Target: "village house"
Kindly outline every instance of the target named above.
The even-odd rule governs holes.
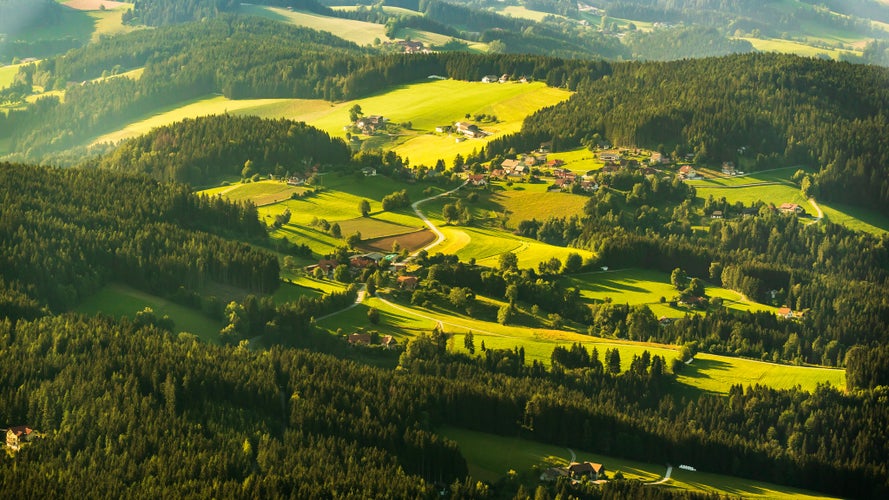
[[[563,191],[570,191],[571,187],[573,183],[564,178],[559,178],[561,179],[556,179],[554,183],[554,187],[558,190]]]
[[[718,210],[711,212],[711,219],[722,219],[723,217],[723,212]]]
[[[482,83],[490,83],[499,82],[499,77],[495,75],[487,75],[482,78]]]
[[[397,284],[399,289],[411,291],[417,288],[418,282],[418,278],[415,276],[399,276],[397,279]]]
[[[354,345],[371,345],[371,335],[368,333],[351,333],[347,339],[349,344]]]
[[[18,450],[25,443],[31,440],[34,430],[26,426],[17,426],[8,429],[6,435],[6,446],[11,449]]]
[[[472,175],[468,176],[468,180],[471,185],[476,186],[487,186],[487,180],[485,175],[481,174]]]
[[[657,152],[653,152],[650,159],[649,164],[652,165],[663,165],[672,163],[672,159],[668,154]]]
[[[359,118],[355,123],[355,126],[359,128],[365,135],[371,135],[379,129],[384,127],[388,120],[380,115],[370,115],[368,116]]]
[[[286,183],[291,186],[300,186],[304,184],[305,182],[306,181],[298,176],[294,175],[287,179]]]
[[[598,157],[600,161],[607,162],[619,162],[621,159],[621,154],[614,152],[604,152],[600,153]]]
[[[518,160],[510,159],[506,159],[501,163],[501,167],[507,175],[515,168],[521,164]]]
[[[407,40],[403,41],[399,41],[398,44],[403,50],[404,53],[409,54],[424,53],[428,52],[424,47],[423,43],[419,41],[410,41]]]
[[[371,167],[363,167],[361,170],[362,174],[366,176],[375,176],[377,175],[377,171],[375,168]]]
[[[565,165],[564,161],[560,159],[554,159],[546,161],[546,165],[547,167],[552,169],[556,169]]]
[[[605,471],[604,465],[596,463],[586,462],[578,463],[573,461],[568,467],[568,472],[572,478],[577,479],[584,477],[594,481],[599,480],[600,478],[604,479]]]
[[[508,74],[505,74],[501,75],[498,81],[500,82],[498,83],[505,83],[509,81],[510,79],[509,75]]]
[[[582,180],[580,186],[582,190],[589,193],[597,191],[600,188],[597,182],[590,180]]]
[[[777,310],[777,316],[787,319],[791,319],[794,318],[794,314],[792,310],[788,307],[782,307]]]
[[[721,170],[724,175],[735,176],[737,173],[735,166],[733,162],[727,161],[722,164]]]
[[[380,339],[380,343],[383,347],[387,349],[391,349],[397,346],[397,340],[390,335],[385,335]]]
[[[784,213],[790,214],[794,214],[803,215],[806,213],[804,208],[797,204],[789,203],[784,203],[780,205],[779,210]]]
[[[480,130],[477,125],[464,122],[455,122],[455,128],[457,132],[471,138],[476,138],[484,136],[484,132]]]
[[[697,171],[690,165],[685,165],[679,168],[679,173],[681,178],[690,179],[695,179],[700,177]]]

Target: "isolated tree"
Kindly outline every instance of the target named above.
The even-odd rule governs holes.
[[[365,199],[362,199],[359,203],[358,207],[362,217],[367,217],[369,214],[371,209],[369,201]]]
[[[350,121],[353,122],[357,121],[363,114],[360,104],[355,104],[349,109],[349,113]]]
[[[671,274],[671,284],[677,289],[681,290],[686,287],[687,279],[687,274],[683,269],[679,268],[675,268]]]
[[[470,354],[475,354],[474,336],[471,330],[464,337],[464,346]]]
[[[355,248],[361,241],[361,236],[360,232],[356,231],[356,232],[349,236],[346,240],[347,245],[351,248]]]
[[[576,273],[580,271],[583,263],[582,258],[579,254],[573,252],[569,253],[565,260],[563,272],[571,274],[572,273]]]
[[[449,203],[444,205],[442,211],[442,215],[446,222],[450,224],[458,220],[460,216],[460,213],[455,204]]]
[[[335,223],[331,225],[330,232],[331,235],[336,238],[340,238],[342,237],[342,233],[340,225],[337,223]]]
[[[379,324],[380,320],[380,315],[379,311],[375,308],[370,308],[367,313],[367,316],[370,323],[375,324]]]
[[[517,269],[518,263],[518,259],[515,253],[511,252],[506,252],[501,254],[499,258],[499,268],[504,271],[507,270],[513,270]]]
[[[367,279],[366,283],[366,294],[369,296],[375,296],[377,288],[375,276],[371,276]]]
[[[621,361],[620,354],[619,350],[616,348],[606,352],[606,357],[607,369],[609,373],[616,374],[620,373],[621,367]]]

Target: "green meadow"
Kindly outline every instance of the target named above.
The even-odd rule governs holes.
[[[220,322],[212,319],[195,310],[121,284],[109,284],[96,293],[82,301],[74,311],[87,314],[104,314],[119,318],[125,316],[133,319],[136,313],[149,306],[159,318],[167,314],[174,322],[174,331],[191,333],[196,335],[206,342],[214,343],[218,341],[218,333],[224,325]]]
[[[108,143],[114,143],[144,134],[157,127],[167,125],[190,118],[228,113],[243,115],[263,115],[271,107],[281,112],[279,113],[269,113],[266,118],[281,117],[284,112],[291,113],[295,116],[305,116],[322,109],[330,108],[328,101],[304,99],[257,99],[231,100],[221,96],[211,96],[205,98],[197,99],[161,109],[150,115],[135,121],[120,129],[101,136],[95,139],[91,144]]]
[[[582,299],[592,302],[603,302],[611,299],[612,303],[635,305],[647,304],[657,316],[681,317],[694,311],[680,306],[672,307],[659,301],[662,296],[669,302],[671,298],[678,296],[679,292],[670,282],[670,275],[659,271],[644,269],[631,268],[618,270],[600,271],[564,277],[561,283],[566,287],[578,289]],[[720,287],[708,285],[706,289],[707,296],[713,298],[720,297],[727,308],[742,311],[776,311],[776,308],[751,301],[734,291]]]
[[[298,11],[293,11],[281,8],[241,4],[241,11],[247,14],[265,17],[271,19],[330,33],[359,45],[372,45],[375,39],[386,40],[385,29],[384,25],[361,21],[336,18],[313,13]]]
[[[15,77],[19,69],[23,65],[19,64],[10,65],[0,66],[0,90],[4,89],[11,86],[14,82]]]
[[[393,335],[402,342],[421,333],[429,333],[437,326],[450,335],[449,349],[464,351],[463,342],[466,333],[472,331],[477,350],[484,341],[486,348],[511,349],[521,346],[525,349],[526,362],[538,361],[549,366],[553,348],[579,342],[592,351],[595,346],[602,358],[606,349],[616,349],[620,352],[622,370],[628,369],[634,356],[640,356],[646,350],[653,355],[660,355],[669,361],[678,356],[677,346],[594,337],[571,331],[506,325],[474,319],[463,314],[430,307],[396,303],[376,297],[370,297],[358,306],[318,322],[319,326],[333,333],[340,329],[347,334],[361,329]],[[727,394],[732,385],[741,383],[745,386],[759,384],[781,389],[799,386],[804,390],[811,391],[819,384],[827,383],[839,387],[845,387],[845,370],[819,367],[784,365],[748,359],[699,353],[691,364],[687,365],[677,377],[677,391],[683,393],[704,391],[719,394]],[[367,311],[372,307],[378,309],[381,319],[375,326],[367,319]]]
[[[860,55],[860,52],[833,48],[819,47],[795,41],[770,38],[766,39],[760,38],[742,37],[738,40],[744,40],[750,42],[757,51],[762,52],[773,52],[789,54],[793,54],[805,57],[818,57],[825,54],[834,59],[839,59],[840,55],[845,54],[851,54]]]
[[[583,450],[547,445],[519,437],[506,437],[448,426],[439,429],[439,434],[456,442],[469,467],[471,477],[484,481],[495,482],[512,470],[519,473],[528,472],[534,465],[544,469],[551,466],[567,466],[573,450],[577,461],[589,461],[605,465],[607,476],[612,477],[615,472],[620,471],[626,479],[653,482],[663,477],[666,472],[666,465],[641,462],[594,453]],[[686,471],[673,467],[670,480],[660,487],[674,488],[748,498],[795,499],[805,500],[827,498],[816,493],[780,485],[716,474]]]
[[[889,233],[889,217],[874,211],[858,207],[829,202],[825,203],[819,201],[818,204],[821,208],[825,217],[832,222],[842,225],[854,230],[868,232],[880,236]]]
[[[283,271],[282,274],[284,281],[272,296],[273,300],[277,303],[282,303],[296,301],[303,297],[316,298],[324,296],[334,292],[344,291],[347,287],[343,284],[332,280],[323,279],[319,280],[309,276],[299,275],[291,272]]]

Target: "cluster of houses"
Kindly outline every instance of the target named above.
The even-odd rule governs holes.
[[[367,115],[359,118],[353,123],[354,127],[358,128],[362,134],[368,135],[372,135],[378,131],[378,130],[385,129],[386,124],[388,123],[388,119],[381,115]]]
[[[419,41],[405,40],[397,41],[391,43],[399,48],[400,48],[402,53],[409,54],[426,54],[430,53],[430,50],[424,46],[423,42]]]
[[[512,80],[509,74],[504,74],[500,76],[494,75],[487,75],[481,78],[481,83],[506,83]],[[523,75],[514,81],[521,83],[529,83],[529,78]]]
[[[558,480],[560,478],[567,478],[572,481],[579,481],[585,479],[591,481],[600,481],[605,479],[605,466],[599,463],[585,462],[572,462],[566,467],[551,467],[545,470],[540,476],[540,480],[549,482]]]
[[[375,266],[388,269],[399,255],[394,253],[390,254],[383,254],[379,252],[370,252],[362,254],[355,254],[349,258],[349,264],[350,270],[356,273],[368,267]],[[312,273],[318,268],[322,269],[328,278],[332,278],[333,270],[340,264],[337,260],[329,259],[322,259],[316,264],[310,265],[305,268],[307,272]]]

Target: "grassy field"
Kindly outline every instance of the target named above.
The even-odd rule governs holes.
[[[306,276],[297,276],[291,273],[282,272],[282,276],[285,281],[275,292],[272,297],[276,303],[282,303],[291,301],[295,301],[304,296],[315,298],[324,296],[336,291],[342,291],[346,289],[345,284],[330,280],[320,280]]]
[[[750,42],[757,51],[764,52],[775,52],[787,54],[793,54],[805,57],[818,57],[825,54],[834,59],[839,59],[840,55],[845,54],[851,54],[860,55],[860,52],[833,48],[818,47],[794,41],[770,38],[766,39],[747,37],[741,37],[740,40],[744,40]]]
[[[435,80],[397,87],[389,91],[363,99],[334,104],[321,100],[299,99],[271,99],[229,100],[221,96],[207,97],[164,109],[135,121],[121,129],[98,137],[92,143],[115,143],[121,140],[143,134],[156,127],[194,117],[226,113],[245,115],[255,115],[266,118],[288,118],[306,122],[335,136],[345,137],[344,125],[348,124],[349,108],[356,104],[360,105],[366,114],[381,114],[394,123],[411,122],[411,130],[404,129],[399,137],[378,136],[361,138],[381,148],[391,148],[414,164],[433,165],[440,157],[449,163],[458,153],[465,156],[483,147],[491,138],[518,131],[524,118],[540,108],[558,103],[568,98],[571,94],[565,90],[546,87],[543,83],[519,84],[487,84],[449,80]],[[474,139],[456,142],[457,136],[433,133],[436,126],[452,124],[467,115],[485,114],[498,116],[497,123],[482,124],[481,128],[495,135],[485,139]]]
[[[335,18],[307,12],[293,11],[281,8],[242,4],[241,11],[245,13],[269,18],[279,21],[287,22],[294,25],[308,27],[316,30],[329,32],[339,37],[360,45],[371,45],[375,39],[386,40],[385,29],[384,25],[354,20]]]
[[[798,167],[788,167],[771,171],[736,177],[722,177],[688,181],[690,185],[695,187],[699,198],[706,199],[712,195],[717,200],[724,197],[730,203],[742,202],[746,205],[760,201],[778,206],[784,203],[796,203],[809,208],[807,200],[803,197],[798,187],[789,180],[790,176],[796,171]]]
[[[543,221],[550,217],[568,217],[582,214],[584,205],[590,200],[587,196],[558,192],[548,192],[552,179],[544,179],[545,183],[535,184],[516,184],[503,190],[494,191],[491,195],[490,201],[501,207],[499,211],[507,210],[510,214],[508,227],[516,228],[520,221],[533,219]]]
[[[92,144],[107,143],[114,143],[144,134],[154,128],[190,118],[228,113],[244,115],[258,115],[269,118],[282,117],[285,113],[291,113],[295,116],[305,116],[322,109],[329,108],[330,103],[320,100],[296,99],[257,99],[231,100],[221,96],[210,96],[162,109],[150,116],[134,121],[125,127],[101,136],[92,141]],[[270,107],[281,113],[268,113]]]
[[[400,341],[424,333],[429,333],[437,326],[452,336],[451,349],[463,351],[463,340],[466,333],[472,330],[477,349],[483,340],[487,348],[511,349],[520,346],[525,349],[526,363],[536,360],[549,366],[552,351],[557,345],[567,346],[578,341],[590,349],[596,347],[602,357],[606,349],[620,350],[622,370],[628,369],[634,355],[640,356],[644,350],[662,356],[669,361],[677,356],[676,346],[645,342],[634,342],[596,337],[569,331],[506,325],[474,319],[458,313],[419,306],[390,303],[373,296],[357,307],[318,322],[319,326],[332,332],[341,328],[346,334],[359,329],[374,330],[397,337]],[[790,388],[799,385],[804,390],[813,391],[818,383],[827,383],[839,387],[845,387],[845,371],[838,369],[774,364],[747,359],[700,353],[677,378],[678,384],[676,390],[684,394],[702,391],[726,395],[733,384],[753,385],[758,384],[779,388]],[[380,312],[381,322],[373,326],[367,319],[367,312],[372,306]]]
[[[17,73],[18,73],[19,68],[23,65],[19,64],[14,65],[10,65],[0,66],[0,90],[4,89],[11,86]]]
[[[577,287],[583,299],[592,302],[601,302],[610,298],[614,303],[636,305],[647,304],[657,316],[682,317],[691,311],[683,307],[673,307],[660,303],[660,297],[664,297],[668,301],[679,293],[671,283],[669,274],[653,270],[639,269],[623,269],[604,272],[596,272],[566,277],[562,282],[565,287]],[[707,286],[706,293],[711,298],[718,297],[723,299],[723,304],[728,308],[743,311],[770,311],[775,312],[776,308],[750,301],[733,291],[721,287]]]
[[[818,383],[830,383],[833,387],[845,388],[845,370],[825,367],[804,367],[771,363],[748,359],[713,355],[705,353],[700,353],[695,356],[693,363],[687,364],[677,381],[688,388],[723,394],[727,394],[727,388],[734,384],[741,384],[745,387],[758,384],[765,385],[778,389],[790,389],[798,385],[808,391],[813,391]]]
[[[360,217],[354,219],[341,221],[340,224],[343,234],[347,235],[355,233],[356,231],[361,233],[363,239],[372,239],[402,234],[415,231],[421,226],[412,227],[396,224],[371,217]]]
[[[506,475],[509,470],[524,472],[536,465],[542,468],[567,465],[571,455],[569,449],[516,437],[505,437],[453,427],[439,428],[439,434],[456,442],[469,467],[470,474],[477,479],[493,482]],[[789,487],[717,474],[684,471],[674,467],[669,481],[662,487],[686,489],[692,491],[714,492],[721,495],[738,496],[746,498],[797,499],[829,498],[819,494]],[[570,450],[575,452],[578,461],[588,461],[604,464],[609,477],[619,470],[626,479],[634,479],[644,482],[651,482],[661,478],[666,473],[666,466],[612,457],[580,450]]]
[[[868,232],[879,236],[889,233],[889,217],[874,211],[867,210],[860,207],[849,206],[837,203],[828,203],[818,202],[826,218],[832,222],[843,225],[854,230]]]
[[[211,196],[219,195],[234,201],[245,201],[249,200],[259,207],[291,199],[291,196],[295,193],[301,193],[306,191],[310,188],[299,186],[292,186],[280,181],[267,181],[254,182],[243,184],[239,183],[228,186],[223,186],[202,191],[202,193]]]
[[[218,332],[224,325],[220,322],[213,320],[194,310],[159,297],[151,295],[121,284],[110,284],[105,287],[95,294],[85,299],[75,310],[80,313],[91,314],[101,313],[116,317],[126,316],[132,319],[136,313],[147,307],[151,307],[159,318],[167,314],[174,322],[174,331],[193,333],[206,342],[214,343],[218,341]]]

